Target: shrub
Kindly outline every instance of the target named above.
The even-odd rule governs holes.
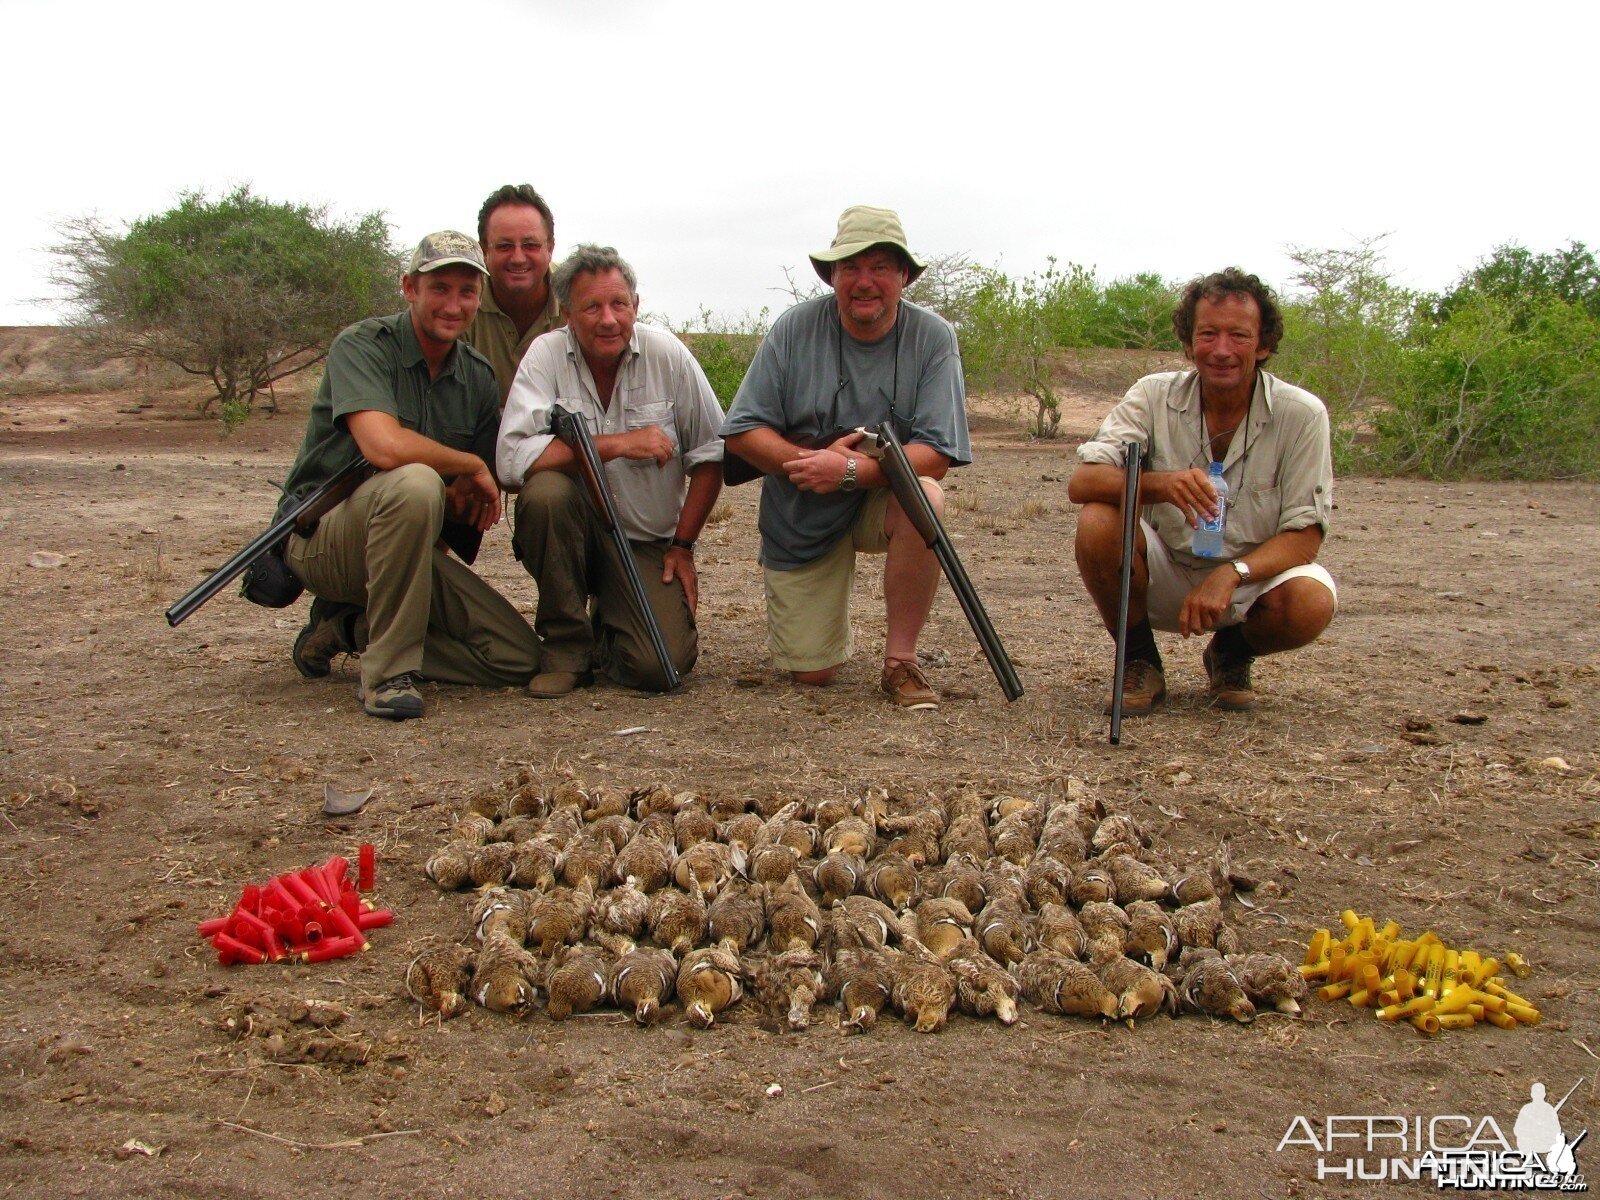
[[[215,392],[200,405],[203,413],[219,402],[224,421],[239,421],[274,382],[321,361],[334,335],[350,322],[399,307],[400,261],[389,240],[389,228],[381,213],[368,213],[348,223],[332,220],[326,208],[268,202],[243,186],[213,202],[200,192],[184,193],[174,209],[138,220],[119,233],[92,216],[63,223],[53,280],[64,289],[70,316],[103,350],[121,356],[165,361],[209,380]]]

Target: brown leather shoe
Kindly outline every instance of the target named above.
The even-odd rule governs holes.
[[[1132,659],[1127,662],[1124,675],[1122,712],[1124,716],[1135,716],[1148,715],[1156,704],[1162,701],[1167,694],[1163,672],[1153,664],[1141,659]],[[1108,692],[1104,705],[1104,712],[1110,714],[1115,696]]]
[[[1236,659],[1226,659],[1216,651],[1216,641],[1214,637],[1203,653],[1202,660],[1208,675],[1208,695],[1214,707],[1227,711],[1241,712],[1252,709],[1257,697],[1252,686],[1250,672],[1253,659],[1248,656]]]
[[[588,672],[581,673],[558,671],[536,674],[529,682],[526,689],[530,696],[541,699],[554,699],[567,695],[577,688],[588,686],[593,683],[593,675]]]
[[[902,708],[913,711],[938,709],[940,698],[917,664],[901,662],[884,671],[881,680],[881,688]]]

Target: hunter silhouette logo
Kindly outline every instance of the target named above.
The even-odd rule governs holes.
[[[1583,1080],[1579,1079],[1557,1105],[1552,1106],[1545,1101],[1546,1090],[1543,1082],[1535,1082],[1530,1089],[1530,1099],[1521,1109],[1513,1127],[1513,1134],[1518,1152],[1542,1161],[1547,1172],[1564,1180],[1577,1176],[1575,1150],[1588,1133],[1585,1128],[1570,1140],[1564,1135],[1559,1116],[1560,1110]]]
[[[1512,1125],[1509,1139],[1494,1116],[1486,1115],[1328,1115],[1318,1123],[1304,1116],[1294,1117],[1276,1148],[1281,1153],[1291,1148],[1305,1148],[1316,1154],[1316,1178],[1372,1182],[1432,1179],[1439,1189],[1588,1192],[1587,1183],[1578,1168],[1576,1155],[1589,1130],[1564,1131],[1559,1112],[1584,1081],[1580,1077],[1556,1105],[1547,1102],[1545,1084],[1534,1082]]]

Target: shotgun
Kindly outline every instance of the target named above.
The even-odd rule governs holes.
[[[1144,445],[1136,440],[1124,444],[1125,481],[1122,502],[1123,529],[1119,587],[1119,602],[1115,633],[1115,657],[1109,742],[1113,745],[1120,744],[1123,702],[1123,687],[1126,669],[1127,632],[1135,541],[1138,519],[1138,497],[1144,458]]]
[[[669,691],[678,687],[681,681],[648,598],[625,532],[620,523],[614,499],[606,482],[603,467],[584,417],[557,404],[552,407],[551,432],[573,452],[591,504],[610,537],[625,576],[628,593],[638,616],[646,629]]]
[[[884,421],[871,436],[875,439],[873,447],[897,500],[923,540],[934,551],[1007,701],[1015,701],[1023,695],[1023,689],[1015,670],[943,526],[924,493],[917,475],[890,421]]]
[[[292,531],[309,536],[322,516],[344,500],[374,471],[364,457],[358,456],[324,483],[295,503],[265,531],[183,597],[166,610],[165,616],[171,628],[178,625],[235,579],[269,554],[281,554],[282,544]],[[288,597],[268,607],[283,607],[297,599],[302,589],[290,586],[283,594]],[[285,566],[282,573],[292,579]]]

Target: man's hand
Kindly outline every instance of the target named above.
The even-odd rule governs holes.
[[[1239,583],[1239,575],[1229,563],[1211,572],[1186,597],[1179,616],[1180,633],[1185,637],[1201,634],[1214,628],[1229,610],[1234,593]]]
[[[602,448],[597,443],[597,449],[603,460],[621,457],[636,460],[654,460],[659,468],[674,458],[677,452],[671,440],[659,426],[649,425],[622,434],[610,435],[611,447]],[[608,448],[614,451],[609,454],[603,452]]]
[[[470,526],[482,532],[487,532],[499,521],[501,512],[501,495],[498,483],[488,469],[480,461],[480,469],[470,474],[458,475],[446,489],[446,505],[448,514],[453,520]]]
[[[846,471],[847,461],[862,457],[847,449],[830,448],[820,450],[801,450],[800,456],[784,463],[783,467],[790,481],[801,491],[823,494],[837,491]],[[841,439],[833,445],[842,448],[848,439]]]
[[[698,594],[698,584],[697,571],[692,553],[676,545],[668,548],[663,557],[663,567],[662,584],[670,583],[675,579],[681,582],[691,615],[697,614]]]
[[[1141,491],[1145,502],[1163,502],[1171,504],[1181,512],[1191,527],[1197,527],[1202,516],[1209,518],[1214,517],[1217,511],[1216,493],[1210,482],[1208,472],[1197,468],[1192,468],[1184,471],[1168,472],[1145,472]]]

